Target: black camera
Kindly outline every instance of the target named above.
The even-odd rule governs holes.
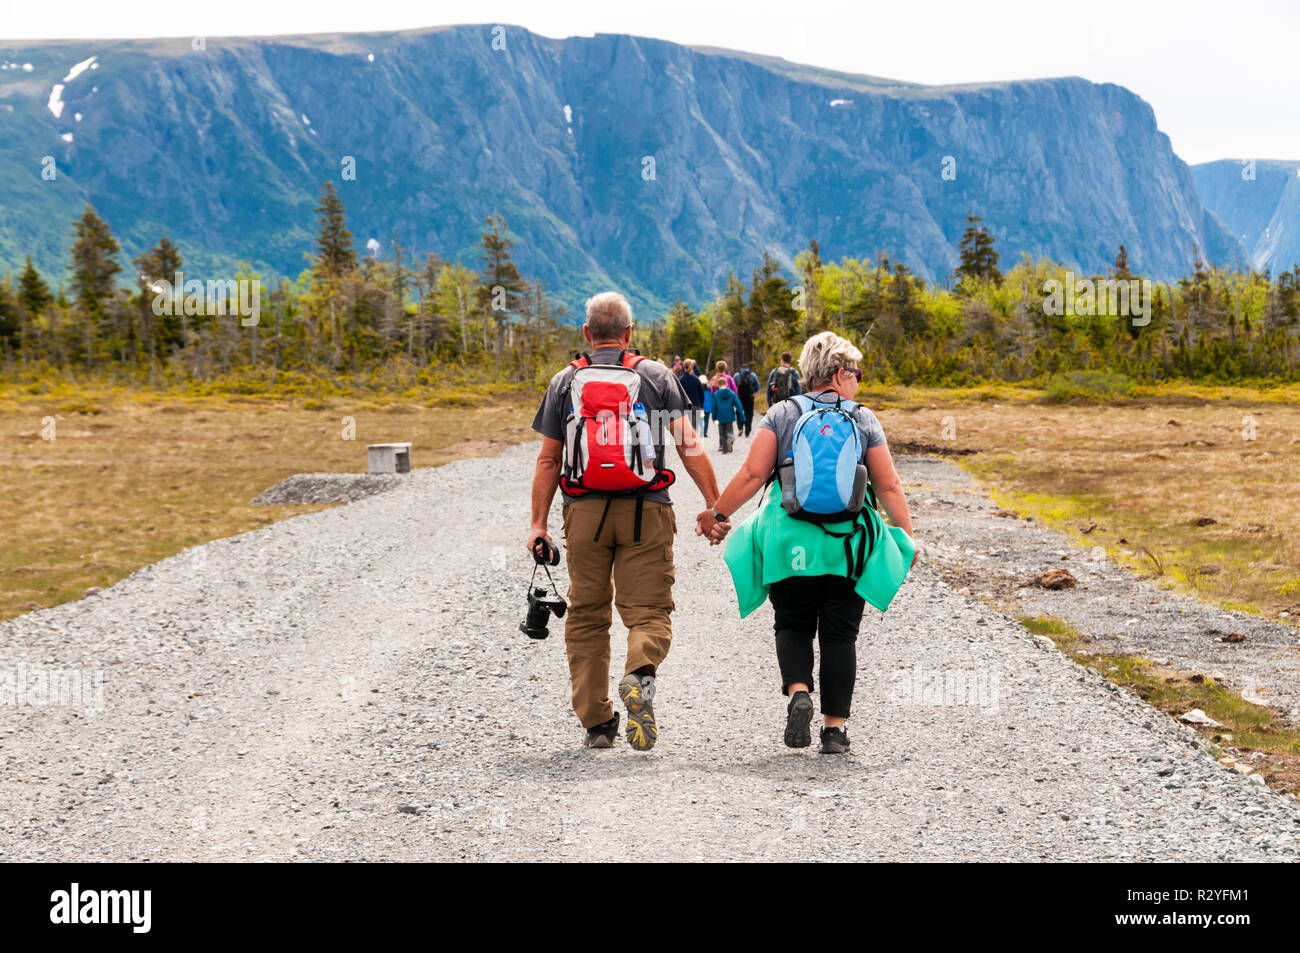
[[[541,536],[534,540],[533,550],[535,562],[533,577],[529,585],[527,615],[519,630],[530,638],[539,640],[547,638],[549,617],[563,618],[567,609],[567,603],[559,594],[551,595],[547,588],[535,585],[537,567],[544,568],[552,590],[556,588],[548,567],[558,565],[559,550]]]
[[[564,616],[567,609],[567,602],[558,595],[549,595],[546,587],[533,587],[528,594],[528,611],[526,619],[520,626],[520,630],[532,639],[546,639],[549,634],[547,626],[550,615],[560,618]]]

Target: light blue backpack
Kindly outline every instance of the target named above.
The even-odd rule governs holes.
[[[856,519],[870,490],[867,471],[863,462],[863,446],[853,413],[858,405],[855,401],[842,399],[832,404],[817,402],[804,394],[791,397],[802,412],[792,433],[791,443],[778,469],[782,492],[782,506],[793,517],[816,523],[829,523]]]

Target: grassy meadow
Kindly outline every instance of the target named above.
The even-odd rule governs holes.
[[[78,388],[38,394],[0,390],[0,620],[81,597],[88,588],[109,586],[138,568],[205,541],[241,533],[321,506],[251,506],[250,501],[263,490],[297,472],[365,472],[367,442],[411,441],[413,467],[435,466],[462,457],[490,455],[527,437],[536,399],[530,394],[499,397],[458,391],[416,398],[327,397],[188,396],[129,392],[108,388]],[[345,416],[355,420],[355,440],[344,439]]]
[[[880,391],[864,399],[876,408],[895,451],[913,448],[953,454],[953,460],[987,484],[997,502],[1062,531],[1086,546],[1101,546],[1133,571],[1226,607],[1245,609],[1283,620],[1300,621],[1300,388],[1261,390],[1226,388],[1166,388],[1107,403],[1046,403],[1040,393],[1005,387],[972,392]]]

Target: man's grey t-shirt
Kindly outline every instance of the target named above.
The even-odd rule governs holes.
[[[794,429],[804,410],[795,399],[779,401],[764,417],[759,426],[773,432],[777,438],[778,448],[778,466],[782,457],[791,447]],[[864,453],[871,448],[885,444],[886,440],[882,426],[872,411],[859,404],[853,411]],[[820,405],[833,406],[838,398],[836,392],[828,390],[804,395]]]
[[[642,381],[639,397],[655,427],[653,438],[657,448],[659,466],[665,466],[666,452],[665,442],[672,439],[665,431],[668,420],[685,415],[690,403],[679,381],[667,367],[657,361],[647,359],[637,363],[636,370]],[[532,429],[540,434],[564,442],[564,422],[571,408],[566,391],[576,369],[570,364],[555,374],[550,382],[532,424]],[[616,364],[622,351],[617,348],[601,348],[590,353],[594,364]],[[645,499],[654,502],[671,503],[668,489],[646,492]],[[562,493],[564,506],[579,498]]]

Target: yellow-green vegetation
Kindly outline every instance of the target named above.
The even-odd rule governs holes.
[[[256,494],[296,472],[364,472],[367,442],[411,441],[414,467],[435,466],[461,457],[489,455],[532,434],[528,427],[535,404],[534,393],[490,397],[476,387],[363,398],[334,393],[313,397],[193,396],[103,388],[84,390],[54,386],[42,392],[0,391],[0,609],[0,619],[80,597],[88,587],[110,585],[136,569],[198,543],[243,532],[320,506],[250,506]],[[348,439],[346,416],[354,419],[354,439]]]
[[[1027,392],[1003,394],[996,401],[955,391],[936,396],[916,390],[866,401],[877,408],[891,443],[904,449],[911,445],[961,454],[954,459],[988,485],[995,501],[1069,535],[1082,546],[1099,546],[1138,573],[1229,608],[1245,608],[1277,618],[1300,620],[1300,392],[1296,387],[1267,390],[1170,388],[1157,395],[1100,405],[1042,404]]]
[[[1176,717],[1198,708],[1223,727],[1196,727],[1211,740],[1225,758],[1259,770],[1269,785],[1300,793],[1300,729],[1283,725],[1268,708],[1247,701],[1201,673],[1184,673],[1139,656],[1109,654],[1096,651],[1092,640],[1065,621],[1051,616],[1018,616],[1020,622],[1030,632],[1050,638],[1060,650],[1080,664],[1096,670],[1114,682],[1135,692],[1153,707]],[[1263,758],[1250,757],[1259,751]]]
[[[1047,404],[1061,402],[1077,406],[1096,402],[1089,396],[1058,401],[1048,398],[1043,388],[1029,383],[991,383],[965,387],[933,387],[892,385],[866,379],[857,398],[871,407],[914,410],[944,405],[958,406],[975,403]],[[1211,403],[1228,406],[1288,404],[1300,405],[1300,384],[1261,382],[1258,386],[1220,385],[1180,381],[1149,384],[1134,384],[1123,394],[1110,394],[1102,402],[1113,406],[1126,407],[1199,405]]]
[[[422,367],[401,360],[358,373],[323,373],[251,367],[199,379],[180,373],[129,373],[122,370],[94,373],[68,368],[59,370],[46,366],[16,368],[7,376],[0,375],[0,409],[32,397],[54,402],[58,410],[69,413],[95,413],[104,400],[154,401],[182,397],[223,397],[236,401],[242,398],[291,400],[306,409],[328,409],[337,399],[366,398],[381,404],[401,403],[428,406],[473,406],[494,398],[537,394],[539,383],[514,381],[486,364]]]

